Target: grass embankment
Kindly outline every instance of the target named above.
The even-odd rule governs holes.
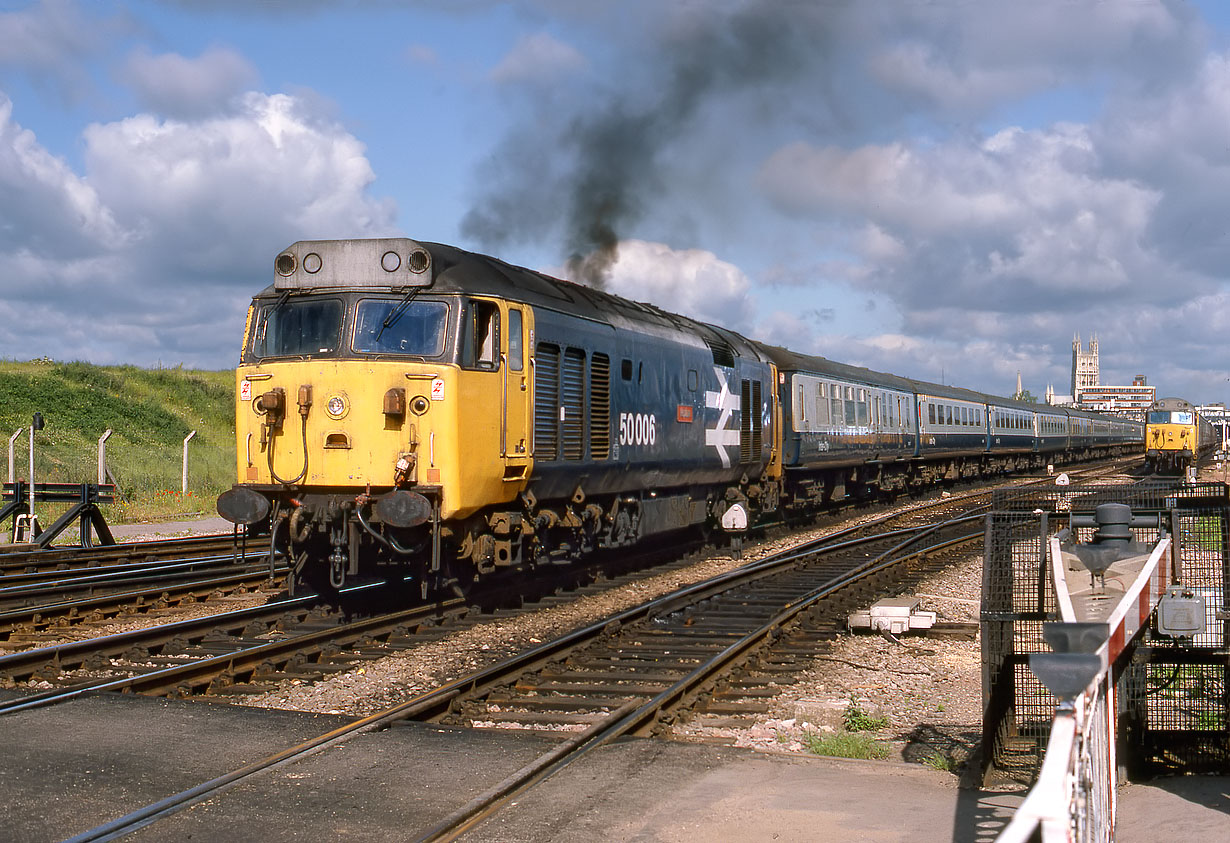
[[[215,496],[232,485],[235,471],[234,445],[233,372],[181,369],[144,369],[131,366],[102,367],[80,362],[57,363],[44,360],[27,362],[0,361],[0,431],[7,460],[7,439],[20,428],[27,428],[14,442],[16,478],[29,477],[29,428],[33,414],[41,411],[47,426],[35,434],[35,482],[96,482],[98,478],[98,440],[108,428],[113,431],[106,443],[106,463],[123,497],[102,509],[109,523],[161,520],[196,513],[213,514]],[[194,429],[196,433],[188,447],[188,494],[181,494],[183,441]],[[40,522],[46,528],[66,507],[35,504]],[[7,481],[7,463],[2,470]]]

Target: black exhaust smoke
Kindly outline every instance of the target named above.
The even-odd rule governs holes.
[[[646,80],[642,88],[617,88],[603,93],[585,92],[571,108],[556,103],[533,109],[530,123],[513,128],[489,163],[483,194],[463,220],[462,233],[493,249],[518,240],[543,241],[558,235],[573,280],[602,288],[618,255],[618,243],[669,189],[661,153],[684,138],[701,110],[749,90],[773,98],[775,85],[797,78],[824,49],[832,6],[817,11],[806,5],[759,0],[722,11],[704,3],[660,32],[649,54],[627,57],[638,72],[628,76]],[[730,131],[756,133],[756,121],[750,118]],[[705,138],[687,138],[703,157]]]

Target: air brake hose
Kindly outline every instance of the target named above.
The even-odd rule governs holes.
[[[355,513],[359,523],[364,529],[368,533],[376,540],[394,552],[400,555],[407,556],[414,554],[421,549],[422,544],[421,541],[418,547],[409,549],[403,547],[391,537],[382,535],[374,529],[366,519],[362,511],[362,506],[355,506]]]
[[[301,422],[303,453],[303,467],[299,474],[289,481],[280,478],[274,469],[273,460],[273,438],[271,429],[270,442],[267,452],[268,464],[271,477],[274,481],[287,486],[294,485],[305,477],[308,469],[308,455],[306,429],[307,413],[301,413]]]

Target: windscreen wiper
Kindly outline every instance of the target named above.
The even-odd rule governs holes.
[[[416,287],[412,287],[407,292],[403,298],[389,313],[383,321],[381,327],[375,336],[373,342],[378,342],[385,330],[395,323],[405,310],[414,296],[418,293],[420,288]]]

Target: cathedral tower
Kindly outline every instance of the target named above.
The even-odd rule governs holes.
[[[1088,351],[1083,350],[1079,334],[1074,336],[1072,347],[1072,395],[1074,401],[1079,401],[1080,392],[1087,388],[1098,386],[1100,381],[1098,349],[1098,341],[1095,334],[1088,347]]]

